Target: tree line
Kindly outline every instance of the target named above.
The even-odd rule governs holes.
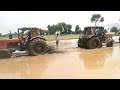
[[[74,30],[72,30],[72,25],[70,24],[68,24],[64,22],[61,22],[57,24],[49,25],[47,26],[47,30],[41,29],[40,30],[40,34],[43,35],[55,35],[53,34],[57,31],[59,31],[61,35],[74,34],[78,34],[82,33],[82,31],[79,25],[76,25]],[[19,33],[16,32],[12,33],[12,35],[17,36],[17,34]],[[6,34],[6,35],[10,35],[8,34],[10,33]]]

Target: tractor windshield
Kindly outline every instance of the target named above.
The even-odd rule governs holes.
[[[103,34],[104,32],[104,28],[100,27],[101,28],[96,28],[96,33],[99,34]]]
[[[86,28],[84,28],[84,35],[92,35],[96,34],[95,29],[96,28],[88,27]]]
[[[20,30],[19,35],[20,38],[26,38],[27,37],[29,32],[27,31],[29,30],[25,31]]]

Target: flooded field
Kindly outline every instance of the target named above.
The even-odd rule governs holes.
[[[30,56],[21,57],[17,58],[5,59],[1,59],[0,62],[0,79],[43,79],[100,79],[119,78],[120,80],[120,44],[118,43],[114,44],[114,46],[112,47],[106,48],[108,47],[103,46],[103,48],[91,50],[88,50],[77,48],[77,40],[75,39],[71,40],[64,40],[60,41],[60,45],[59,49],[64,51],[64,53],[48,54],[37,56],[30,57]],[[118,38],[119,37],[114,37],[114,39],[117,43]],[[55,45],[55,42],[53,41],[51,42],[47,42],[54,45]]]

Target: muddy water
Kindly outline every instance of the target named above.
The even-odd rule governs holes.
[[[52,79],[69,79],[67,78],[74,79],[87,79],[91,78],[96,79],[103,78],[119,78],[120,80],[120,47],[119,43],[116,44],[112,47],[107,48],[105,47],[99,49],[89,50],[82,49],[78,48],[76,48],[76,44],[77,40],[71,40],[67,41],[63,40],[65,41],[61,41],[60,48],[58,49],[61,49],[66,52],[62,53],[52,54],[48,54],[37,56],[32,57],[28,56],[23,57],[0,60],[0,78],[3,79],[5,78],[10,79]],[[51,42],[51,44],[54,44],[54,42]],[[70,45],[73,45],[71,49]]]

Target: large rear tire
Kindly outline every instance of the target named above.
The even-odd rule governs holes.
[[[103,47],[102,46],[102,42],[101,41],[98,47],[99,48]]]
[[[34,56],[40,55],[41,54],[45,54],[46,52],[47,45],[45,41],[42,39],[38,38],[33,40],[29,43],[28,49],[29,55]]]
[[[99,48],[100,44],[100,42],[98,38],[96,37],[92,37],[89,41],[88,39],[87,47],[88,49],[92,49]]]

